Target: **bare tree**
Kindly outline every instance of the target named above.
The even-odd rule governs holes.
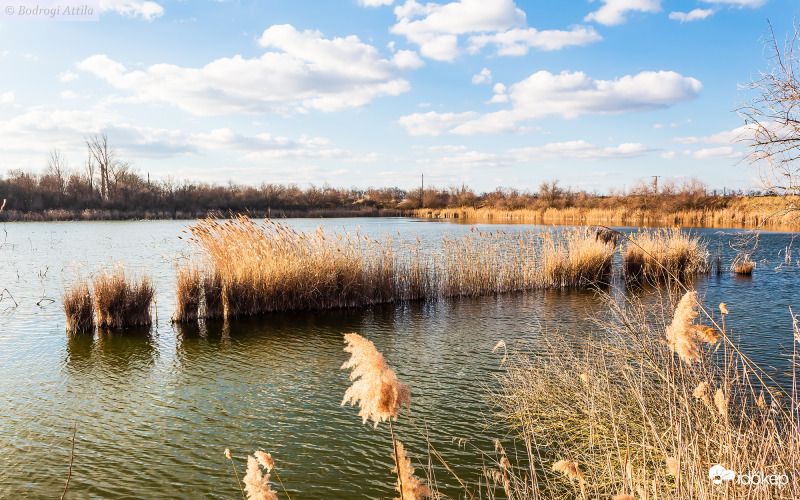
[[[746,161],[757,168],[762,187],[780,194],[800,194],[800,98],[800,26],[795,26],[794,32],[780,48],[770,23],[766,38],[765,47],[769,54],[770,65],[768,72],[759,72],[750,83],[741,88],[745,96],[738,112],[745,120],[746,125],[739,140],[747,144],[749,151]]]
[[[60,196],[66,194],[67,162],[63,155],[59,149],[55,148],[50,151],[47,160],[47,174],[51,175],[55,179],[58,186]]]
[[[104,131],[98,134],[85,138],[89,157],[87,167],[90,177],[93,178],[94,168],[98,170],[100,177],[100,191],[101,199],[106,200],[110,198],[117,185],[119,178],[130,170],[130,165],[120,160],[115,149],[109,145],[108,140],[107,133]]]

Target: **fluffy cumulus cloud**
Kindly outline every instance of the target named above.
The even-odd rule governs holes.
[[[698,80],[669,71],[643,72],[633,76],[629,75],[615,80],[596,80],[581,72],[563,72],[557,75],[546,71],[540,71],[513,85],[505,92],[505,88],[495,88],[495,96],[507,96],[511,108],[480,115],[474,112],[452,113],[417,113],[403,117],[398,121],[413,135],[439,135],[447,133],[471,135],[519,131],[519,122],[541,118],[550,115],[560,115],[565,118],[574,118],[583,114],[615,114],[646,111],[665,108],[676,103],[689,101],[697,97],[702,87]]]
[[[700,137],[693,136],[687,137],[679,137],[672,139],[676,142],[684,144],[699,144],[722,145],[731,144],[739,142],[746,141],[748,137],[751,137],[754,129],[752,125],[745,125],[731,130],[727,130],[706,136]]]
[[[479,74],[473,75],[472,80],[471,80],[473,84],[491,83],[492,77],[491,71],[487,68],[483,68]]]
[[[676,20],[682,23],[687,22],[705,19],[710,16],[714,13],[714,9],[701,9],[697,8],[687,13],[681,12],[671,12],[668,17],[673,20]]]
[[[597,10],[591,13],[584,18],[585,21],[593,21],[605,25],[617,25],[627,22],[626,14],[632,11],[637,12],[656,13],[661,11],[661,0],[602,0],[604,5]]]
[[[610,159],[622,159],[639,157],[654,151],[641,143],[625,143],[610,147],[601,147],[583,140],[571,141],[552,143],[537,147],[529,147],[509,150],[510,154],[519,162],[532,162],[558,160],[571,160],[592,161]]]
[[[592,27],[580,26],[575,26],[568,30],[548,30],[540,31],[533,28],[519,29],[517,28],[498,33],[470,36],[469,41],[468,53],[476,53],[485,46],[490,44],[495,46],[499,56],[519,56],[527,54],[530,48],[534,48],[545,51],[559,50],[568,46],[583,46],[601,40],[601,36]]]
[[[276,25],[265,30],[259,41],[260,45],[269,50],[259,58],[247,59],[239,56],[217,59],[200,68],[187,68],[171,64],[156,64],[144,70],[129,70],[122,64],[104,55],[92,56],[76,64],[78,69],[93,74],[118,89],[130,92],[134,102],[173,104],[190,113],[197,115],[280,112],[293,108],[333,111],[364,106],[379,97],[398,95],[410,89],[409,83],[400,75],[423,65],[421,60],[413,51],[396,51],[391,59],[382,58],[375,47],[362,42],[355,36],[327,39],[318,31],[299,31],[290,25]]]
[[[463,52],[459,44],[459,36],[470,35],[468,51],[474,54],[489,44],[495,46],[499,55],[523,55],[532,47],[544,50],[555,50],[570,45],[585,45],[601,38],[592,28],[577,26],[568,31],[553,30],[539,31],[527,26],[525,13],[511,0],[460,0],[443,4],[431,3],[421,4],[413,0],[408,0],[394,9],[398,21],[391,29],[392,33],[404,36],[411,42],[419,46],[422,55],[435,60],[451,61]]]
[[[735,149],[729,146],[722,147],[701,149],[692,153],[692,157],[696,159],[736,159],[741,158],[745,155],[742,152],[734,150]]]
[[[131,0],[100,0],[100,12],[114,12],[127,17],[137,17],[148,21],[161,16],[165,13],[161,5],[153,1]]]

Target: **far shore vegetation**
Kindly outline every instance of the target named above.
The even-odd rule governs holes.
[[[604,194],[562,187],[557,180],[542,183],[537,189],[525,190],[502,188],[480,193],[466,186],[442,188],[430,187],[408,190],[393,187],[375,188],[337,188],[327,185],[302,188],[296,185],[266,183],[256,186],[229,183],[224,185],[166,179],[155,180],[138,172],[128,163],[120,162],[104,135],[88,140],[102,152],[81,171],[70,169],[59,150],[51,151],[45,170],[40,173],[12,170],[0,176],[0,200],[6,199],[5,211],[0,214],[0,221],[121,220],[134,219],[191,219],[245,214],[253,218],[410,216],[423,218],[464,219],[505,222],[558,222],[644,225],[789,226],[800,224],[796,210],[800,205],[800,195],[780,195],[772,190],[749,190],[711,189],[695,178],[678,182],[669,180],[655,184],[642,179],[627,189],[613,190]]]

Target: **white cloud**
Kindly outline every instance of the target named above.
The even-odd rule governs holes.
[[[722,147],[701,149],[692,153],[693,158],[698,159],[737,159],[743,157],[743,153],[735,150],[729,146]]]
[[[79,78],[78,74],[72,71],[65,71],[61,73],[59,73],[58,77],[59,81],[64,82],[70,82],[78,79]]]
[[[394,0],[357,0],[357,2],[360,6],[369,7],[377,7],[385,5],[391,5]]]
[[[681,23],[694,21],[698,20],[702,20],[714,14],[714,9],[701,9],[697,8],[687,13],[681,12],[671,12],[668,19],[680,21]]]
[[[405,126],[412,135],[440,135],[444,133],[471,135],[519,131],[517,122],[541,118],[550,115],[560,115],[565,118],[574,118],[583,114],[615,114],[644,111],[665,108],[676,103],[689,101],[697,97],[702,87],[700,81],[669,71],[643,72],[633,76],[629,75],[615,80],[595,80],[581,72],[553,74],[546,71],[540,71],[508,88],[508,97],[512,108],[480,115],[474,112],[454,113],[417,113],[401,117],[399,123]]]
[[[410,135],[415,135],[438,136],[446,133],[455,126],[476,118],[480,115],[476,112],[454,113],[439,113],[432,111],[425,113],[416,113],[404,116],[398,119],[398,123],[405,127]]]
[[[674,142],[686,144],[709,144],[713,145],[732,144],[738,142],[742,139],[747,137],[749,133],[754,128],[750,125],[745,125],[731,130],[719,132],[705,137],[696,137],[692,136],[688,137],[678,137],[673,139]]]
[[[484,153],[476,151],[469,151],[442,158],[434,162],[435,167],[444,168],[450,170],[457,168],[465,169],[472,168],[493,168],[508,165],[512,163],[512,159],[506,156],[489,153]]]
[[[651,148],[639,143],[623,143],[613,147],[600,147],[583,140],[552,143],[537,147],[529,147],[509,150],[516,160],[522,162],[535,162],[555,160],[571,160],[592,161],[610,159],[623,159],[639,157],[651,152]]]
[[[0,95],[0,112],[6,109],[10,109],[14,106],[15,100],[15,93],[12,91],[6,91]]]
[[[399,76],[405,71],[418,68],[424,63],[412,51],[397,51],[391,60],[382,58],[375,47],[361,42],[356,36],[326,39],[317,31],[300,32],[290,25],[276,25],[265,30],[259,42],[262,47],[277,49],[267,52],[258,58],[248,59],[239,56],[217,59],[200,68],[186,68],[171,64],[156,64],[144,70],[127,70],[124,65],[104,55],[92,56],[76,64],[79,69],[93,74],[115,87],[133,93],[131,101],[138,102],[173,104],[190,113],[200,115],[247,113],[282,112],[294,106],[325,111],[333,111],[364,106],[377,97],[398,95],[411,89],[408,81]]]
[[[604,25],[617,25],[627,22],[626,14],[631,11],[653,13],[661,12],[661,0],[602,0],[604,4],[600,9],[585,16],[584,21],[594,21]]]
[[[100,11],[105,12],[112,11],[127,17],[138,17],[149,21],[161,16],[165,13],[161,5],[153,1],[131,0],[100,0]]]
[[[427,151],[432,152],[437,152],[441,151],[451,153],[457,152],[464,151],[468,149],[465,145],[438,145],[436,146],[431,146],[426,148]]]
[[[472,79],[472,83],[475,84],[487,83],[491,83],[492,77],[491,71],[487,68],[483,68],[480,73],[473,76]]]
[[[669,152],[664,152],[660,154],[660,158],[665,159],[672,159],[676,158],[676,152],[672,151],[667,151]]]
[[[488,44],[492,44],[496,47],[498,56],[521,56],[527,54],[530,48],[548,51],[558,50],[568,46],[584,46],[603,39],[592,27],[580,26],[574,26],[569,31],[557,30],[551,30],[539,31],[534,28],[521,29],[517,28],[491,34],[474,35],[469,38],[470,45],[467,50],[471,53],[476,53]]]
[[[702,0],[707,3],[730,5],[741,8],[745,7],[756,8],[764,5],[768,0]]]
[[[59,95],[62,100],[70,100],[74,99],[78,97],[78,94],[71,90],[66,90],[61,92],[60,93]]]

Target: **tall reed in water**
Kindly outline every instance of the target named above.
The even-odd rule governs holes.
[[[63,306],[66,317],[66,328],[68,333],[91,332],[94,330],[94,308],[90,288],[88,283],[85,279],[80,279],[69,288],[65,292],[62,298]]]
[[[667,279],[671,277],[681,279],[709,271],[707,244],[698,236],[693,236],[675,229],[644,230],[631,234],[626,241],[624,253],[624,264],[626,273],[629,278],[656,280]]]
[[[126,276],[125,272],[122,268],[118,268],[112,272],[104,271],[94,277],[92,281],[92,287],[94,291],[94,307],[96,314],[96,323],[99,328],[122,329],[138,326],[148,326],[152,323],[151,308],[155,292],[146,275],[138,279],[132,279]]]
[[[591,286],[604,280],[610,273],[614,247],[597,240],[586,230],[578,228],[555,231],[515,233],[474,231],[458,239],[445,238],[440,248],[428,247],[417,239],[409,240],[386,236],[376,240],[362,234],[328,235],[320,229],[310,234],[270,221],[258,224],[244,217],[229,221],[203,220],[190,228],[190,241],[198,252],[200,267],[190,264],[177,272],[178,320],[190,320],[196,315],[208,318],[245,316],[277,311],[350,307],[399,301],[502,293],[543,288],[571,288]]]

